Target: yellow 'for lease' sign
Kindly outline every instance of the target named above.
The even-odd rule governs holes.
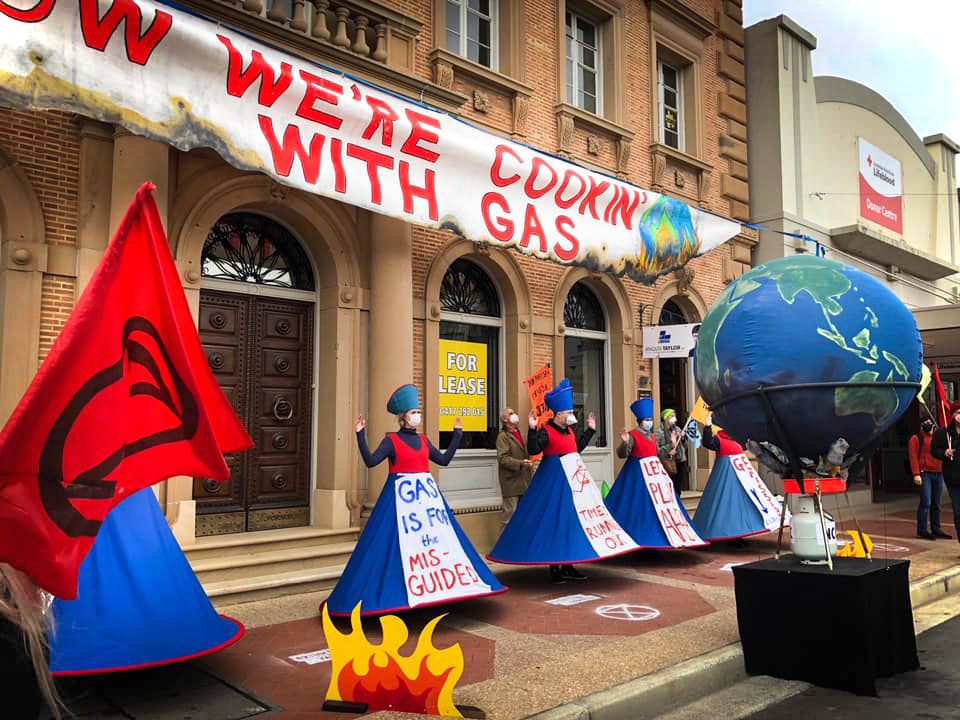
[[[487,431],[487,344],[440,339],[439,344],[439,367],[440,431],[452,431],[456,417],[461,417],[464,431]]]

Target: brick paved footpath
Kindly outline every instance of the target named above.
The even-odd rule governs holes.
[[[723,543],[699,550],[642,551],[610,561],[581,566],[590,579],[557,586],[548,583],[546,568],[492,566],[510,591],[497,597],[403,613],[412,635],[403,652],[410,652],[422,625],[444,610],[450,611],[434,635],[434,644],[441,648],[459,641],[465,657],[465,672],[455,692],[456,703],[481,707],[491,720],[517,719],[697,656],[738,641],[731,565],[766,558],[775,551],[776,534],[748,539],[741,547]],[[353,717],[320,712],[330,675],[330,662],[305,663],[291,657],[326,649],[317,609],[323,594],[312,594],[220,608],[248,625],[247,635],[234,646],[194,663],[193,669],[208,672],[278,709],[261,716],[289,720]],[[877,544],[875,557],[910,558],[912,582],[960,563],[960,547],[955,540],[926,541],[915,538],[914,498],[860,509],[861,523]],[[129,712],[116,717],[215,718],[217,714],[203,711],[203,700],[194,700],[194,713]],[[380,641],[378,620],[365,618],[364,627],[370,642]],[[956,537],[949,506],[943,509],[944,529]],[[839,512],[841,530],[854,529],[849,511]],[[378,713],[377,718],[398,717],[391,713]],[[337,623],[346,632],[348,622]],[[230,717],[255,717],[244,713]]]

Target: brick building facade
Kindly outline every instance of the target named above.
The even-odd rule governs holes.
[[[212,365],[254,434],[259,460],[233,459],[234,478],[226,487],[187,478],[173,478],[159,491],[176,534],[185,546],[195,547],[197,536],[307,526],[317,538],[348,537],[381,488],[385,472],[362,469],[352,435],[357,414],[369,416],[371,438],[394,428],[382,405],[393,387],[412,378],[423,396],[425,433],[438,438],[438,340],[477,323],[495,350],[491,408],[512,405],[524,416],[530,407],[521,380],[545,362],[562,378],[567,358],[580,362],[572,337],[595,353],[591,388],[574,388],[599,416],[606,442],[585,452],[596,475],[611,481],[619,466],[612,449],[621,428],[632,424],[627,407],[641,393],[685,409],[695,397],[689,360],[670,361],[671,386],[665,387],[666,362],[642,357],[641,328],[669,321],[699,322],[724,285],[748,268],[756,237],[752,229],[651,285],[468,242],[452,233],[415,226],[279,185],[265,176],[236,170],[206,148],[186,153],[87,118],[60,112],[24,112],[0,108],[0,233],[4,245],[0,273],[0,415],[7,417],[68,316],[136,187],[146,179],[156,183],[160,212]],[[738,221],[749,219],[741,0],[431,0],[227,2],[187,0],[187,7],[284,49],[447,111],[488,130]],[[210,277],[205,270],[212,229],[226,216],[237,224],[263,218],[309,262],[310,284],[277,292]],[[499,498],[494,454],[479,435],[439,477],[449,500],[480,549],[488,547],[496,535]],[[448,309],[445,275],[458,261],[496,295],[497,312],[475,317]],[[288,427],[266,418],[271,400],[255,376],[266,359],[289,352],[301,373],[271,409]],[[569,328],[565,310],[572,288],[600,309],[597,324]],[[276,316],[300,330],[280,342],[264,324]],[[709,469],[709,456],[701,452],[687,488],[702,487]],[[306,573],[299,587],[325,582]],[[267,462],[269,443],[280,455]]]

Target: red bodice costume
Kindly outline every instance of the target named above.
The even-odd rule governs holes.
[[[393,445],[395,458],[389,464],[389,473],[421,473],[429,471],[429,447],[425,437],[420,436],[421,449],[415,450],[408,445],[395,433],[387,433]]]
[[[634,440],[631,456],[641,458],[655,457],[658,455],[655,439],[649,439],[638,430],[634,429],[629,432]]]
[[[720,448],[717,452],[717,457],[721,457],[741,454],[745,452],[742,446],[722,431],[715,436],[720,444]]]
[[[545,426],[549,440],[547,446],[542,453],[545,455],[563,455],[577,452],[577,441],[574,431],[569,431],[565,434],[558,431],[549,421]]]

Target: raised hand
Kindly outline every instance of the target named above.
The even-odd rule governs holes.
[[[594,413],[590,412],[587,418],[587,427],[591,430],[596,430],[596,417]]]
[[[628,443],[629,439],[629,434],[626,428],[625,428],[621,430],[620,437],[623,443]]]
[[[462,421],[460,417],[457,417],[454,422],[454,429],[457,430],[462,430],[463,426]]]
[[[359,432],[365,428],[366,424],[364,417],[360,414],[357,418],[355,428],[356,432]]]
[[[533,409],[531,410],[528,416],[528,423],[530,429],[535,429],[537,426],[537,416]]]

